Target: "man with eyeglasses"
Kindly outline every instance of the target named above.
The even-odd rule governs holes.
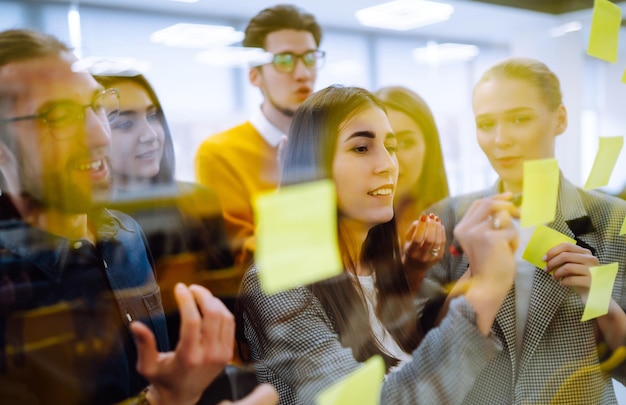
[[[175,293],[181,315],[180,339],[175,351],[170,351],[160,294],[143,234],[136,222],[124,214],[104,209],[100,204],[107,200],[110,187],[110,121],[115,120],[119,107],[117,91],[102,89],[90,74],[77,69],[76,59],[67,46],[53,37],[26,30],[9,30],[0,33],[0,152],[11,156],[2,163],[3,184],[13,184],[8,193],[18,210],[0,220],[0,404],[113,404],[134,396],[133,404],[196,404],[205,388],[221,371],[231,357],[234,343],[234,318],[224,305],[207,290],[199,286],[176,285]],[[269,391],[260,396],[275,404],[275,393]]]
[[[314,90],[318,69],[323,65],[325,53],[318,49],[322,35],[321,28],[313,16],[292,5],[278,5],[263,10],[250,20],[245,32],[244,46],[264,49],[271,57],[266,63],[250,67],[249,80],[252,85],[259,88],[263,96],[263,102],[247,121],[235,127],[209,137],[200,145],[195,158],[195,169],[197,181],[215,190],[220,198],[231,248],[238,264],[245,265],[254,251],[254,221],[251,200],[256,193],[275,189],[279,182],[278,152],[281,141],[287,132],[295,111]],[[233,282],[235,294],[239,279]]]

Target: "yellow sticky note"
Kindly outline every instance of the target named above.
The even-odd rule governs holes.
[[[623,235],[626,234],[626,217],[625,217],[622,224],[619,234],[619,235]]]
[[[620,7],[608,0],[595,0],[592,17],[591,28],[587,50],[588,55],[614,63],[617,61],[619,32],[621,23],[621,11]]]
[[[270,294],[297,286],[311,283],[340,274],[343,270],[338,244],[335,183],[328,179],[314,182],[284,187],[275,192],[258,194],[253,202],[256,226],[255,233],[256,243],[255,260],[258,267],[261,286],[265,293]]]
[[[581,320],[583,322],[607,314],[612,294],[613,286],[617,275],[619,264],[617,262],[590,268],[591,278],[591,285],[583,314]]]
[[[621,83],[626,83],[626,69],[625,69],[622,75],[621,81],[623,82]]]
[[[375,405],[379,404],[379,398],[385,371],[384,361],[380,356],[376,355],[367,360],[361,367],[319,394],[316,401],[317,405],[341,405],[346,404]]]
[[[543,159],[524,162],[523,175],[523,197],[520,215],[520,223],[522,227],[529,227],[548,223],[554,220],[556,210],[559,185],[559,178],[560,174],[557,160],[553,158],[549,159]]]
[[[525,250],[522,255],[522,258],[539,268],[544,269],[547,263],[542,259],[549,250],[558,245],[565,242],[574,244],[577,242],[568,236],[548,227],[543,225],[539,225],[535,229],[529,241]]]
[[[622,148],[624,140],[622,136],[617,136],[613,137],[599,137],[599,147],[592,169],[586,182],[584,188],[588,190],[608,185],[610,177],[612,173]]]

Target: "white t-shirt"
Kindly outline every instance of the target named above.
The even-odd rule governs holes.
[[[375,337],[387,353],[400,360],[397,366],[392,368],[389,372],[395,372],[412,359],[411,355],[403,351],[381,322],[377,317],[375,312],[376,302],[376,294],[374,286],[374,278],[372,274],[368,276],[358,276],[358,280],[363,290],[366,300],[371,328]]]

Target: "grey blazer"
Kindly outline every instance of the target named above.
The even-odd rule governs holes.
[[[498,313],[492,330],[503,342],[504,348],[480,373],[473,388],[465,400],[465,404],[539,404],[552,403],[575,404],[615,404],[616,400],[610,377],[599,370],[599,362],[603,359],[597,349],[597,332],[595,320],[580,322],[584,306],[575,291],[554,281],[544,271],[537,269],[534,278],[526,328],[522,348],[516,348],[516,327],[514,286],[510,291]],[[602,264],[619,262],[619,269],[612,296],[622,308],[626,308],[625,280],[626,250],[626,236],[619,236],[620,227],[626,214],[626,201],[595,192],[587,192],[577,188],[561,176],[556,218],[548,226],[577,240],[578,244],[590,249]],[[468,267],[467,256],[452,256],[447,247],[441,261],[429,271],[421,292],[424,298],[442,286],[461,277]],[[496,193],[497,185],[489,190],[444,200],[428,209],[439,216],[445,226],[448,246],[452,243],[454,228],[474,200]],[[612,376],[624,384],[626,380],[626,363],[612,371]],[[516,351],[521,349],[520,364],[516,364]]]
[[[301,287],[269,296],[261,291],[256,268],[251,268],[243,279],[241,301],[243,308],[244,333],[259,381],[271,383],[279,392],[280,404],[314,404],[318,394],[357,368],[359,364],[353,357],[351,349],[342,347],[333,324],[325,312],[320,302],[307,288]],[[501,349],[501,342],[493,336],[484,337],[475,326],[475,314],[465,298],[459,297],[452,301],[449,314],[439,327],[430,331],[412,355],[414,359],[403,366],[400,370],[386,375],[379,402],[386,404],[459,404],[472,387],[476,377]]]

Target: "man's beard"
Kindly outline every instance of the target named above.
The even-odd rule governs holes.
[[[27,172],[21,164],[19,174],[20,184],[22,188],[21,193],[22,198],[28,203],[29,208],[40,209],[51,209],[71,214],[80,214],[87,213],[103,205],[109,200],[111,188],[111,182],[94,183],[88,188],[74,183],[70,181],[71,177],[69,173],[63,176],[51,177],[44,177],[37,179],[33,179],[26,174]]]
[[[295,110],[287,108],[288,107],[282,107],[277,104],[272,97],[268,95],[268,100],[273,107],[278,111],[285,116],[289,118],[292,118],[295,114]]]

